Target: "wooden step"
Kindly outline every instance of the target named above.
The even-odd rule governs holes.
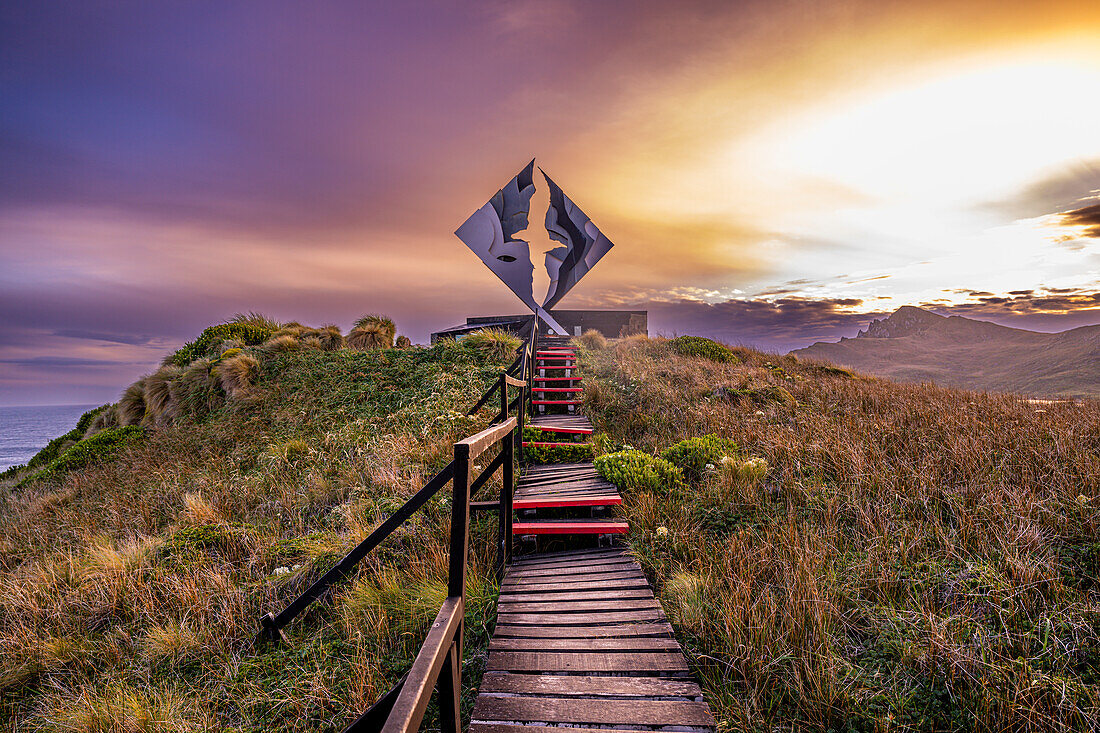
[[[595,534],[625,534],[628,530],[628,523],[621,521],[598,521],[562,520],[555,521],[514,522],[512,526],[514,535],[559,535],[582,534],[588,535]]]
[[[619,506],[623,503],[621,497],[617,495],[605,495],[601,496],[559,497],[542,497],[527,499],[513,499],[513,507],[517,510],[547,508],[575,508],[613,506]]]
[[[531,405],[579,405],[583,404],[583,400],[532,400]]]
[[[585,388],[581,387],[533,387],[531,392],[546,393],[583,393]]]

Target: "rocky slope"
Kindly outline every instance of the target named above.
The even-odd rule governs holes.
[[[958,316],[944,317],[920,308],[905,306],[887,318],[874,321],[854,338],[834,343],[819,342],[809,347],[790,352],[798,357],[824,360],[861,371],[901,381],[926,382],[971,389],[1013,392],[1044,398],[1100,397],[1100,326],[1089,326],[1058,333],[1044,333],[1012,328]]]

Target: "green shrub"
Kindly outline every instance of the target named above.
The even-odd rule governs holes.
[[[35,480],[56,477],[73,470],[80,469],[99,462],[112,456],[125,444],[143,437],[146,431],[137,425],[106,429],[89,437],[66,449],[43,469],[23,479],[19,485]]]
[[[686,479],[691,482],[699,482],[708,464],[717,465],[723,456],[736,454],[738,448],[734,442],[720,437],[714,434],[709,434],[702,437],[694,437],[683,440],[666,449],[659,455],[682,470]]]
[[[523,437],[523,441],[549,442],[562,443],[585,443],[588,436],[581,434],[562,433],[550,430],[544,430],[538,427],[524,426]]]
[[[607,340],[602,333],[594,329],[589,329],[579,336],[574,338],[573,342],[585,348],[596,350],[601,350],[607,348]]]
[[[186,367],[195,360],[208,356],[217,356],[216,349],[223,341],[234,340],[245,345],[258,345],[268,340],[275,331],[255,322],[234,322],[216,325],[206,328],[195,341],[186,344],[167,359],[165,363]]]
[[[83,413],[79,419],[74,429],[52,440],[28,461],[24,468],[35,468],[46,465],[57,457],[65,447],[67,443],[75,443],[80,441],[91,423],[96,416],[111,405],[106,404]]]
[[[587,461],[592,459],[592,447],[587,443],[571,443],[564,445],[552,447],[538,446],[523,446],[524,462],[530,464],[561,463],[574,463]]]
[[[26,468],[34,468],[45,465],[56,458],[65,447],[67,443],[74,443],[80,441],[83,437],[83,431],[78,429],[74,429],[52,440],[41,450],[32,457],[26,464]]]
[[[614,453],[606,454],[595,459],[595,466],[600,475],[623,490],[648,490],[652,491],[675,488],[683,485],[683,472],[668,461],[637,450],[628,449]]]
[[[82,434],[87,431],[95,417],[101,413],[104,410],[112,406],[108,403],[92,409],[84,413],[79,419],[75,429],[80,431]]]
[[[675,353],[685,356],[704,358],[721,363],[737,363],[738,359],[729,348],[724,345],[703,337],[693,336],[680,336],[670,340],[669,345]]]
[[[487,328],[475,331],[461,338],[460,343],[464,346],[485,350],[502,359],[511,358],[524,342],[511,332],[501,329]]]

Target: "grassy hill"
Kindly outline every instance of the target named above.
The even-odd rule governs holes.
[[[957,316],[943,317],[919,308],[905,306],[886,319],[875,322],[856,338],[833,343],[820,342],[793,352],[796,356],[821,360],[900,381],[925,382],[976,390],[1006,391],[1046,398],[1100,397],[1100,326],[1088,326],[1051,334],[1011,328]]]
[[[704,339],[631,338],[606,344],[589,338],[580,353],[601,468],[622,485],[631,541],[702,680],[709,700],[725,730],[1086,730],[1100,710],[1100,404],[1032,406],[1014,397],[891,383],[815,362],[722,347]],[[503,365],[491,352],[456,344],[389,349],[393,335],[355,349],[306,329],[288,334],[276,325],[245,343],[217,334],[183,348],[140,392],[93,416],[35,466],[5,476],[0,503],[0,721],[18,731],[339,731],[405,671],[445,593],[447,498],[431,504],[372,555],[355,576],[288,629],[290,644],[253,649],[258,616],[291,599],[448,461],[451,442],[484,424],[462,415]],[[468,694],[479,680],[497,592],[488,571],[495,528],[487,516],[474,525],[464,674]],[[88,441],[130,431],[98,448]],[[255,368],[224,367],[251,358]]]
[[[364,564],[332,603],[320,605],[288,629],[291,643],[276,649],[253,649],[260,613],[279,610],[449,461],[452,442],[484,426],[464,413],[501,369],[499,356],[451,343],[428,348],[345,349],[342,340],[327,347],[277,330],[255,346],[231,344],[190,345],[167,359],[178,400],[141,412],[130,426],[104,427],[136,416],[125,395],[92,436],[61,450],[44,465],[7,475],[0,500],[0,720],[12,731],[309,731],[342,729],[404,673],[446,594],[446,530],[449,523],[449,495],[420,512]],[[493,526],[474,523],[468,623],[468,685],[475,683],[495,595],[485,556]],[[256,363],[247,384],[227,381],[216,365],[244,357]],[[108,451],[86,449],[100,436],[131,432]],[[77,450],[94,454],[78,468],[63,460]]]
[[[626,444],[647,453],[662,451],[680,440],[712,434],[738,444],[693,483],[628,491],[624,498],[632,543],[703,680],[708,699],[726,730],[1090,730],[1100,718],[1100,402],[1036,406],[1006,394],[982,394],[864,377],[821,363],[734,348],[736,363],[681,355],[676,341],[637,338],[583,353],[588,413],[604,432],[606,449]]]

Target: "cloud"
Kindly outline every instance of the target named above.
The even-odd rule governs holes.
[[[871,303],[857,298],[816,298],[786,297],[775,299],[733,299],[713,304],[695,300],[658,301],[634,304],[649,311],[650,332],[665,335],[688,334],[705,336],[733,344],[749,345],[766,350],[782,352],[804,347],[818,341],[835,341],[842,337],[853,337],[873,320],[887,316],[891,312],[875,308]],[[984,291],[962,290],[958,292],[972,296],[972,300],[960,303],[946,299],[921,302],[916,305],[946,316],[959,316],[990,321],[1013,327],[1045,331],[1057,331],[1100,323],[1100,291],[1068,288],[1040,288],[998,295]]]
[[[1080,236],[1100,238],[1100,202],[1071,211],[1060,214],[1059,219],[1061,224],[1073,227],[1084,227]]]
[[[60,369],[131,366],[136,362],[99,359],[90,359],[73,357],[51,356],[38,356],[21,359],[0,358],[0,364],[8,364],[27,367],[50,369]]]
[[[816,299],[787,297],[771,300],[733,299],[713,304],[697,301],[654,302],[647,304],[651,333],[703,335],[729,343],[753,346],[767,350],[783,352],[821,340],[833,340],[852,335],[874,318],[882,317],[885,313],[869,308],[861,308],[863,301],[852,298]]]

